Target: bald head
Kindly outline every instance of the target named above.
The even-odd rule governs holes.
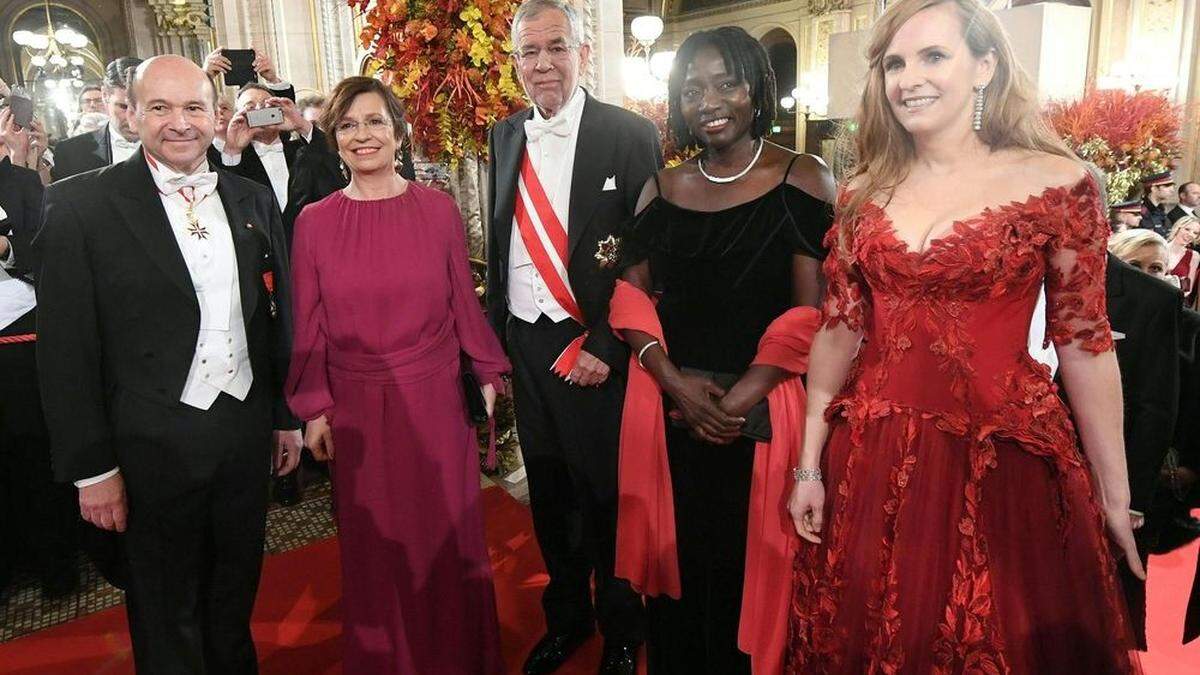
[[[143,86],[153,87],[156,82],[160,83],[166,80],[183,79],[196,82],[204,81],[211,93],[212,104],[215,106],[218,97],[216,87],[201,68],[189,59],[178,55],[170,54],[153,57],[141,63],[134,71],[130,79],[127,93],[130,106],[134,106],[138,98],[144,98]]]
[[[138,67],[129,83],[130,117],[145,150],[157,160],[182,173],[193,173],[206,163],[206,152],[215,133],[215,88],[201,68],[189,60],[174,54],[150,58]]]

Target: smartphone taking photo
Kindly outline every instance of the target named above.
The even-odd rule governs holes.
[[[248,128],[254,128],[268,126],[281,123],[283,122],[283,116],[282,109],[278,107],[267,107],[248,110],[245,115]]]
[[[34,105],[32,100],[20,87],[14,87],[11,92],[5,100],[7,106],[11,112],[13,123],[23,129],[29,127],[33,121],[34,109]]]

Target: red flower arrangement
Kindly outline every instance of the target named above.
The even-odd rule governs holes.
[[[346,0],[351,8],[366,14],[360,41],[377,63],[383,79],[405,103],[415,143],[429,159],[454,165],[466,155],[485,156],[488,130],[494,122],[526,106],[524,95],[516,80],[509,31],[516,3],[511,0]]]
[[[1097,165],[1107,176],[1107,195],[1110,205],[1129,198],[1133,189],[1144,175],[1170,170],[1182,152],[1180,110],[1161,92],[1155,91],[1091,90],[1080,101],[1051,103],[1046,110],[1049,122],[1071,149],[1083,159]]]

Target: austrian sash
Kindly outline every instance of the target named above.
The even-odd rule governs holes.
[[[566,266],[569,256],[567,231],[554,211],[527,152],[523,160],[517,186],[517,198],[515,202],[515,217],[520,234],[534,267],[545,282],[552,296],[570,317],[583,326],[585,322],[570,285]],[[588,335],[586,331],[567,346],[552,365],[552,370],[565,379],[572,371]]]

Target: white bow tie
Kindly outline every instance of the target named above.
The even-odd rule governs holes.
[[[270,153],[278,153],[282,154],[284,150],[283,144],[280,142],[268,144],[255,141],[253,145],[257,153],[261,156]]]
[[[118,134],[114,134],[112,137],[112,141],[114,148],[124,150],[132,151],[138,149],[140,146],[140,142],[136,140],[131,142]]]
[[[534,118],[529,120],[524,123],[526,135],[529,140],[535,142],[547,134],[552,134],[561,137],[566,137],[570,135],[571,127],[571,121],[565,116],[561,114],[547,120]]]
[[[218,177],[215,172],[211,171],[188,175],[175,175],[165,181],[171,192],[179,191],[190,188],[194,191],[194,198],[201,198],[213,192],[217,185]]]

